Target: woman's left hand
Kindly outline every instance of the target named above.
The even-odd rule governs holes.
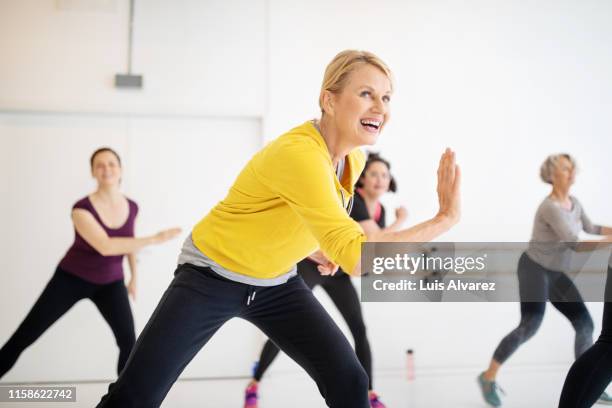
[[[137,286],[136,281],[133,277],[129,282],[127,286],[126,285],[129,296],[133,299],[131,300],[135,301],[136,299]]]
[[[323,264],[319,264],[317,267],[318,271],[324,276],[333,276],[338,271],[339,267],[338,265],[328,260]]]
[[[339,266],[328,259],[325,255],[321,250],[317,250],[317,251],[311,254],[308,258],[318,264],[317,267],[322,276],[327,276],[331,275],[332,276],[336,273],[339,268]]]

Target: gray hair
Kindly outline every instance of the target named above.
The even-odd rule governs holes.
[[[575,170],[576,168],[576,162],[574,158],[570,155],[566,153],[561,153],[559,154],[555,154],[548,156],[542,164],[540,168],[540,177],[545,183],[552,184],[552,176],[559,160],[563,158],[569,160]]]

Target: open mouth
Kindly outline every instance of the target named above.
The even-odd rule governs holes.
[[[361,119],[361,124],[364,128],[370,132],[377,132],[380,128],[382,124],[382,122],[378,120],[367,119],[363,119],[362,121]]]

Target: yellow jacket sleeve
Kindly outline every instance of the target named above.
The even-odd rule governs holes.
[[[335,263],[348,273],[352,273],[360,258],[361,244],[367,239],[360,225],[350,217],[342,206],[330,158],[326,156],[327,152],[323,150],[313,141],[289,140],[284,143],[279,143],[271,149],[267,149],[253,169],[260,181],[281,197],[302,220],[318,242],[322,251]]]

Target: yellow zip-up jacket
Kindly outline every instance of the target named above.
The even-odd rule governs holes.
[[[197,248],[225,269],[252,277],[265,279],[274,278],[286,273],[298,262],[319,248],[345,271],[352,272],[359,261],[362,242],[367,239],[359,224],[350,218],[344,206],[354,193],[354,185],[363,170],[365,162],[364,154],[357,148],[346,157],[344,174],[340,183],[335,173],[329,152],[324,140],[312,122],[306,122],[279,137],[255,154],[238,176],[225,199],[218,203],[192,230],[192,239]]]

